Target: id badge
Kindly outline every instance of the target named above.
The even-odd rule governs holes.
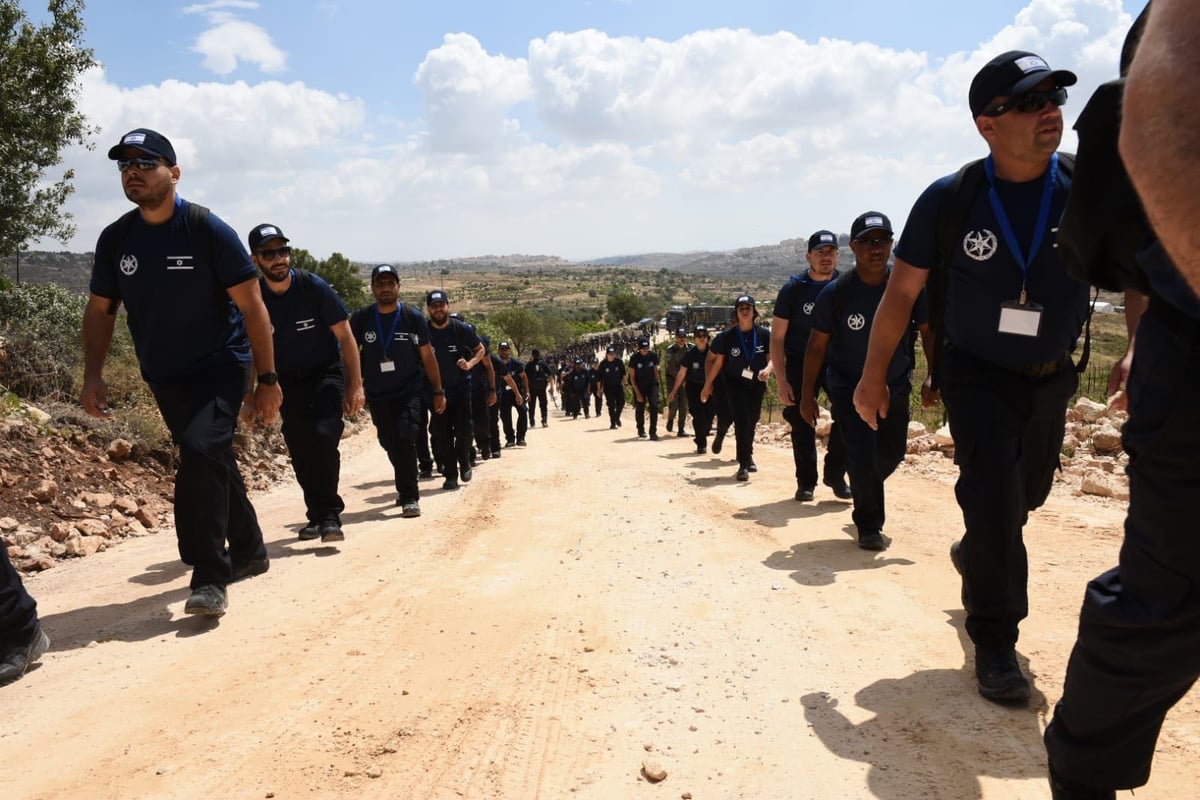
[[[380,369],[381,373],[390,373],[395,371],[395,365],[393,361],[380,361]]]
[[[1039,332],[1042,315],[1043,307],[1035,303],[1022,304],[1018,301],[1011,301],[1002,304],[998,331],[1002,333],[1032,337],[1036,337]]]
[[[749,380],[753,380],[755,376],[754,370],[748,367],[742,371],[742,378]]]

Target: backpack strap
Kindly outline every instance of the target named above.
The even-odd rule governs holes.
[[[931,358],[928,366],[932,387],[937,390],[940,384],[940,374],[945,338],[945,308],[949,266],[958,239],[966,222],[975,198],[985,180],[984,160],[980,159],[967,163],[960,168],[943,194],[937,217],[937,257],[930,270],[926,285],[929,308],[929,321],[932,339]]]
[[[215,247],[214,242],[215,232],[209,220],[210,210],[205,206],[195,203],[189,203],[187,214],[187,221],[189,233],[201,256],[209,267],[213,267]]]

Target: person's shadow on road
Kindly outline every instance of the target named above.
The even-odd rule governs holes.
[[[798,502],[794,498],[756,506],[748,506],[734,516],[735,519],[750,521],[766,527],[786,527],[793,519],[809,519],[827,514],[848,511],[849,507],[846,503],[836,501]]]
[[[872,718],[856,724],[838,709],[839,700],[825,692],[810,693],[801,698],[807,723],[830,752],[842,758],[869,764],[868,785],[873,797],[894,800],[915,797],[954,800],[978,800],[983,797],[979,777],[1018,780],[1038,779],[1045,775],[1045,753],[1038,719],[1048,707],[1045,696],[1035,688],[1028,707],[992,703],[978,696],[975,683],[973,658],[965,658],[964,667],[922,670],[900,679],[882,679],[865,687],[855,694],[855,705],[875,714]],[[964,631],[964,611],[948,611],[948,623],[955,627],[965,654],[974,651]],[[1019,655],[1023,670],[1028,674],[1028,659]]]
[[[788,577],[800,584],[808,586],[828,586],[836,582],[838,573],[865,570],[871,570],[895,565],[911,566],[916,562],[903,558],[889,558],[883,553],[860,550],[852,538],[799,543],[789,550],[774,552],[762,562],[768,568],[791,572]]]

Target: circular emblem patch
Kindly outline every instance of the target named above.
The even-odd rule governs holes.
[[[984,230],[970,232],[963,238],[963,249],[967,256],[977,261],[986,261],[994,255],[998,246],[998,241],[996,236],[992,231]]]
[[[364,338],[367,343],[373,343],[376,341],[377,337],[376,333],[373,331],[368,331],[364,333]]]
[[[131,276],[138,270],[138,263],[136,257],[132,255],[126,255],[121,258],[119,264],[119,268],[124,275]]]
[[[811,315],[814,308],[815,304],[811,302],[803,304],[803,312],[806,316]]]
[[[867,323],[864,315],[859,313],[855,313],[847,316],[847,326],[854,331],[859,331],[863,329]]]
[[[741,351],[740,348],[735,347],[730,349],[730,357],[737,357],[741,355]]]

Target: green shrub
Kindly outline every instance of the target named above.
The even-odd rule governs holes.
[[[41,284],[19,284],[0,291],[0,335],[3,339],[6,356],[0,364],[0,381],[17,395],[30,400],[64,400],[78,396],[78,377],[82,363],[80,333],[85,299],[83,295],[71,293],[55,285]]]

